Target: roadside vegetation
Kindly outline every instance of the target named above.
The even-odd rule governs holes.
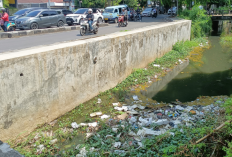
[[[125,136],[125,139],[119,139],[116,134],[108,124],[108,121],[103,121],[98,118],[91,118],[90,114],[94,112],[100,112],[115,117],[124,113],[114,109],[112,103],[118,102],[125,103],[128,95],[131,91],[139,86],[147,85],[148,81],[156,81],[167,73],[167,69],[171,69],[186,59],[191,57],[191,52],[202,51],[210,46],[209,45],[206,37],[211,29],[211,22],[209,17],[201,10],[196,6],[191,11],[185,10],[179,16],[186,19],[192,20],[191,41],[179,41],[173,46],[173,50],[169,52],[162,57],[149,64],[144,68],[136,69],[123,81],[113,88],[102,93],[85,103],[81,104],[71,111],[51,123],[40,125],[35,131],[25,138],[8,141],[11,146],[22,154],[29,157],[36,156],[46,157],[55,156],[75,157],[80,152],[81,148],[85,147],[89,152],[88,156],[158,156],[156,157],[165,156],[226,156],[232,156],[232,144],[231,140],[232,128],[231,124],[232,114],[232,98],[227,99],[219,98],[214,101],[215,104],[223,105],[224,109],[220,114],[220,116],[216,116],[211,114],[206,114],[205,122],[197,122],[194,127],[183,127],[182,129],[174,128],[170,131],[175,132],[175,136],[171,136],[167,134],[157,136],[153,136],[143,141],[143,146],[140,150],[133,146],[129,147],[127,153],[114,154],[110,154],[112,142],[123,140],[127,140]],[[95,130],[99,136],[94,136],[87,139],[84,138],[91,128],[84,126],[74,130],[71,126],[72,122],[82,123],[85,122],[96,122],[96,120],[99,124],[98,130]],[[125,135],[132,130],[130,124],[125,124],[125,128],[119,128],[118,131]],[[98,149],[98,153],[90,153],[92,147]],[[72,143],[70,147],[66,148],[61,143]],[[108,139],[102,138],[110,134],[115,137]],[[200,139],[208,135],[203,141],[197,142]],[[225,124],[220,129],[216,130],[221,124]],[[116,125],[122,124],[119,120]],[[97,103],[100,98],[102,103]],[[136,127],[133,131],[139,131]],[[156,129],[155,124],[152,128]],[[39,146],[43,145],[43,149]],[[77,143],[80,143],[77,148]]]

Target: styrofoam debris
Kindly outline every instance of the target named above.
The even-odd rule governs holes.
[[[123,108],[121,107],[114,107],[114,109],[119,111],[123,111]]]
[[[159,67],[161,66],[157,64],[153,64],[154,67]]]
[[[74,123],[71,123],[72,128],[74,128],[75,129],[79,127],[79,126],[76,122],[72,122]]]
[[[120,138],[121,134],[120,132],[119,134],[115,137]]]
[[[80,123],[80,126],[87,126],[89,124],[84,123]]]
[[[128,114],[134,115],[138,115],[139,113],[136,111],[127,111]]]
[[[118,129],[119,128],[112,128],[112,131],[117,133]]]
[[[97,127],[98,123],[96,122],[92,122],[94,123],[88,123],[89,127]]]
[[[106,119],[110,117],[109,115],[103,115],[102,114],[101,119]]]
[[[102,114],[102,112],[96,112],[97,117],[98,116],[101,116]]]
[[[121,146],[121,142],[115,142],[114,145],[115,148],[120,148]]]
[[[99,97],[98,100],[97,104],[98,102],[98,104],[102,103],[102,101]]]
[[[119,106],[120,103],[112,103],[114,107],[115,106]]]

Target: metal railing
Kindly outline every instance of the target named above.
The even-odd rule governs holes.
[[[231,10],[210,10],[206,12],[208,13],[206,14],[211,15],[222,15],[223,16],[227,14],[231,14]]]

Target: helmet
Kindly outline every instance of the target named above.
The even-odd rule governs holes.
[[[0,10],[4,12],[6,12],[6,9],[5,8],[1,8]]]
[[[125,7],[123,7],[123,10],[125,10]]]
[[[88,12],[92,12],[92,9],[89,9]]]

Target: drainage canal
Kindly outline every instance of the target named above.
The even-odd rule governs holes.
[[[176,101],[177,98],[180,102],[194,101],[197,97],[202,96],[231,95],[232,93],[232,49],[228,48],[223,48],[220,44],[220,38],[217,34],[217,36],[210,36],[209,39],[211,46],[211,48],[204,51],[202,55],[200,54],[191,54],[196,55],[195,57],[199,56],[199,60],[197,63],[190,60],[189,65],[185,68],[183,68],[187,65],[183,65],[169,74],[162,78],[161,82],[156,82],[145,91],[144,90],[142,94],[159,102],[161,101],[166,102]],[[175,73],[179,72],[179,74]]]

